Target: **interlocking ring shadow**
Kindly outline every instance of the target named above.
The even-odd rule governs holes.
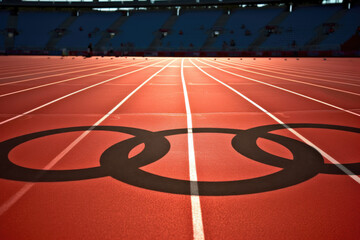
[[[62,133],[81,131],[87,131],[91,126],[83,126],[49,130],[28,134],[10,139],[0,143],[0,177],[5,179],[30,182],[49,182],[72,181],[97,178],[109,176],[125,183],[142,188],[169,193],[190,195],[190,181],[170,178],[157,175],[141,170],[140,168],[160,159],[168,153],[171,145],[166,137],[172,135],[187,134],[187,129],[174,129],[155,132],[134,128],[115,126],[100,126],[92,127],[92,131],[109,131],[129,134],[133,137],[113,145],[104,151],[100,158],[100,166],[91,168],[68,170],[45,170],[26,168],[12,163],[8,157],[11,150],[23,143],[39,138]],[[235,135],[231,142],[234,149],[240,154],[261,163],[281,168],[280,171],[264,176],[245,180],[212,182],[206,181],[198,181],[199,195],[212,196],[238,195],[265,192],[292,186],[310,179],[320,173],[329,174],[346,174],[333,164],[325,164],[323,158],[319,152],[312,147],[300,141],[269,132],[285,128],[281,125],[266,125],[245,130],[221,128],[194,128],[192,133],[218,133]],[[264,138],[282,145],[290,150],[293,156],[292,160],[273,155],[261,149],[256,143],[258,138]],[[291,128],[317,128],[338,130],[356,133],[360,133],[359,128],[334,125],[316,124],[287,124]],[[128,155],[133,148],[142,143],[146,144],[143,151],[129,159]],[[360,174],[360,163],[342,164],[356,175]]]

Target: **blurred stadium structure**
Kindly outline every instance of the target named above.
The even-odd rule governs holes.
[[[0,0],[0,54],[18,54],[87,55],[90,47],[94,55],[103,55],[170,56],[360,56],[360,1],[340,0],[299,1],[251,0],[240,1],[226,0],[115,0]]]

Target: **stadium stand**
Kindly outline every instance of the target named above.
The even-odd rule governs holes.
[[[6,38],[8,33],[7,28],[7,21],[9,16],[9,12],[7,11],[0,11],[0,50],[4,51],[5,49],[5,38]]]
[[[281,13],[285,9],[277,7],[275,8],[248,8],[236,10],[232,12],[228,21],[224,28],[223,33],[219,35],[214,45],[215,49],[230,50],[243,50],[248,48],[258,35],[261,29],[265,27],[267,23],[271,21],[275,17]]]
[[[302,47],[316,34],[315,30],[318,25],[321,25],[326,22],[327,19],[337,11],[341,10],[341,6],[337,5],[333,6],[310,6],[298,7],[291,13],[288,16],[282,23],[273,30],[273,32],[269,32],[269,35],[266,41],[262,44],[262,48],[278,50],[287,50],[298,49]]]
[[[134,13],[130,15],[126,21],[122,24],[116,35],[110,42],[113,48],[119,50],[131,50],[135,48],[138,50],[146,50],[150,45],[155,36],[156,33],[170,16],[172,11],[140,11]]]
[[[346,13],[343,17],[339,22],[335,23],[335,28],[334,32],[326,32],[327,36],[327,38],[322,42],[320,47],[323,49],[327,49],[331,48],[332,49],[336,49],[353,35],[359,32],[360,20],[360,7],[358,6],[346,11]]]
[[[64,35],[57,44],[57,48],[61,49],[65,48],[69,50],[76,50],[85,51],[90,43],[94,45],[99,41],[102,35],[102,32],[106,30],[120,15],[117,13],[109,12],[111,13],[103,12],[82,12],[77,18],[74,22],[66,31]]]
[[[9,7],[2,7],[0,14],[0,51],[12,54],[30,53],[42,51],[46,54],[61,54],[64,48],[75,54],[84,54],[91,42],[95,54],[130,54],[143,55],[147,54],[156,55],[183,55],[187,52],[186,56],[235,55],[249,54],[260,55],[266,54],[276,56],[281,52],[327,51],[326,54],[343,55],[341,46],[347,41],[347,51],[358,56],[357,47],[351,49],[357,41],[353,34],[359,34],[360,28],[360,7],[355,4],[349,10],[345,4],[298,4],[289,12],[289,4],[282,3],[264,4],[259,8],[258,4],[219,6],[188,6],[180,7],[173,5],[165,7],[145,8],[115,8],[114,12],[98,11],[104,9],[89,7],[98,3],[74,2],[74,4],[93,4],[86,8],[68,7],[57,8],[49,6],[43,8]],[[20,0],[16,0],[20,4],[30,4]],[[11,1],[0,1],[0,6]],[[38,3],[48,4],[45,0]],[[61,4],[53,1],[52,5]],[[109,0],[108,4],[116,4]],[[175,3],[169,0],[169,4]]]
[[[222,10],[187,10],[182,13],[178,18],[173,27],[169,32],[168,36],[165,37],[162,42],[162,48],[160,49],[166,50],[170,49],[179,50],[199,50],[203,45],[207,37],[208,33],[211,29],[217,19],[222,14]]]
[[[71,14],[68,12],[59,12],[51,11],[53,12],[34,11],[24,12],[22,11],[18,13],[18,25],[17,27],[19,35],[15,39],[15,48],[18,49],[44,50],[46,44],[49,40],[51,33]]]

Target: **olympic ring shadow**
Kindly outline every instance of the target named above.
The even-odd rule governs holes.
[[[268,175],[246,180],[212,182],[204,181],[192,182],[190,181],[170,178],[157,175],[138,169],[160,159],[168,153],[171,146],[166,136],[189,133],[187,129],[174,129],[155,132],[134,128],[114,126],[87,126],[56,129],[33,133],[13,138],[0,143],[0,178],[19,181],[34,182],[54,182],[83,180],[110,176],[115,179],[131,185],[151,190],[170,193],[191,195],[190,187],[193,183],[198,183],[199,195],[208,196],[242,195],[276,190],[295,185],[310,179],[320,173],[331,174],[346,174],[333,164],[325,164],[323,158],[319,152],[312,147],[300,141],[287,137],[271,133],[269,132],[285,128],[281,125],[266,125],[245,130],[221,128],[194,128],[192,133],[218,133],[235,135],[231,142],[234,149],[240,154],[260,163],[282,168],[282,170]],[[94,131],[111,131],[125,133],[135,136],[113,145],[104,151],[100,158],[100,166],[91,168],[67,170],[45,170],[26,168],[12,163],[8,156],[11,150],[21,144],[31,140],[56,134],[78,131],[87,131],[90,127]],[[290,150],[293,156],[292,160],[273,155],[261,149],[256,142],[258,138],[264,138],[282,145]],[[321,128],[360,133],[360,129],[351,127],[320,124],[287,124],[291,128]],[[133,148],[142,143],[146,144],[144,150],[132,158],[127,157]],[[360,163],[353,163],[343,165],[355,174],[360,174]]]

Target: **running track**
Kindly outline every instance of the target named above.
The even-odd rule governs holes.
[[[359,160],[360,150],[360,59],[230,58],[138,58],[22,57],[0,57],[0,239],[281,239],[357,239],[360,235],[360,176]]]

